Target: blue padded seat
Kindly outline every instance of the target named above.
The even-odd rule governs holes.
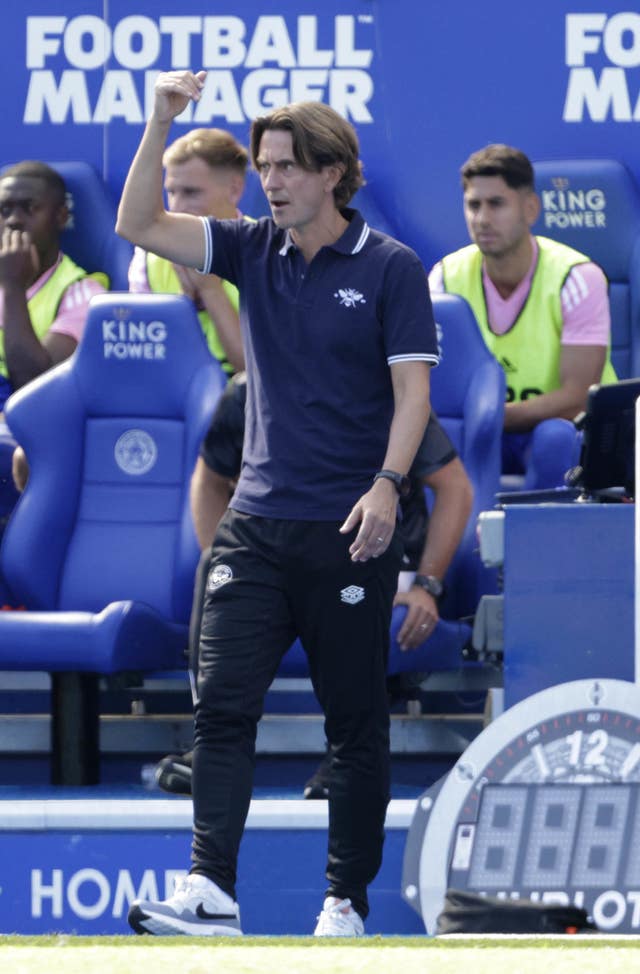
[[[110,288],[115,291],[128,289],[128,268],[133,252],[133,246],[115,233],[116,205],[103,179],[89,163],[81,161],[49,162],[65,181],[70,212],[68,223],[61,236],[61,247],[75,262],[89,272],[102,271],[109,277]]]
[[[115,293],[97,296],[91,302],[83,341],[70,359],[47,372],[10,397],[6,409],[7,423],[26,451],[30,466],[29,482],[8,523],[0,550],[0,569],[15,602],[26,606],[28,611],[0,613],[0,670],[49,670],[58,689],[66,684],[62,676],[72,674],[76,707],[83,708],[77,675],[167,669],[184,666],[194,575],[199,553],[189,510],[188,484],[201,442],[225,382],[224,373],[208,351],[192,302],[182,296]],[[94,777],[97,754],[73,754],[72,704],[61,691],[54,695],[54,765],[66,783],[86,783]],[[61,753],[59,730],[66,742]]]
[[[542,212],[532,231],[566,244],[586,254],[602,267],[608,279],[612,321],[612,361],[619,379],[640,376],[640,192],[629,170],[620,162],[610,159],[578,159],[574,160],[540,161],[534,163],[536,189],[542,199]]]
[[[5,524],[18,498],[18,493],[14,485],[11,472],[13,453],[17,444],[5,422],[0,418],[0,539],[3,532]]]
[[[69,221],[61,236],[61,248],[78,264],[89,272],[100,271],[108,275],[111,290],[126,290],[128,286],[128,268],[133,252],[132,246],[115,233],[116,206],[103,180],[91,165],[82,161],[48,163],[65,179],[69,209]],[[15,445],[9,436],[3,435],[0,423],[0,525],[12,510],[17,498],[11,479],[11,456]]]
[[[493,507],[500,482],[501,462],[501,439],[504,419],[505,379],[503,370],[484,342],[470,305],[460,296],[445,293],[432,295],[434,314],[438,329],[441,362],[431,373],[431,401],[441,423],[455,446],[474,488],[473,508],[463,537],[445,580],[446,592],[440,611],[447,619],[457,619],[474,614],[481,595],[495,591],[495,572],[484,567],[479,559],[476,524],[479,513]]]
[[[565,474],[579,463],[582,436],[571,421],[559,417],[545,420],[537,425],[532,432],[529,457],[522,487],[525,491],[547,489],[566,487]]]

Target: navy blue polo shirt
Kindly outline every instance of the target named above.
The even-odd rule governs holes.
[[[237,511],[273,518],[341,521],[368,487],[385,456],[394,404],[389,365],[413,359],[438,364],[436,336],[425,270],[414,251],[368,226],[357,211],[344,210],[349,226],[334,244],[321,248],[308,266],[288,234],[267,217],[255,222],[205,219],[206,255],[203,269],[235,283],[240,293],[240,314],[248,379],[245,434],[242,471],[231,505]]]

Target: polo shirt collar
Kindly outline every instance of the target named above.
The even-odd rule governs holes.
[[[348,225],[341,237],[329,246],[336,251],[348,255],[357,254],[363,247],[370,233],[370,228],[358,211],[351,208],[343,208],[340,213],[348,220]],[[279,251],[280,256],[286,256],[291,248],[297,249],[289,230],[286,230],[284,241]]]

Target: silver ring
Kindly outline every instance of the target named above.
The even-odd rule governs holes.
[[[424,630],[428,628],[428,624],[426,623],[425,623],[420,626],[420,629]]]

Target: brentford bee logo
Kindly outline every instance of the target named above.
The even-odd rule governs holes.
[[[351,308],[355,307],[359,304],[365,304],[366,300],[362,293],[352,288],[346,288],[344,289],[339,289],[334,295],[339,301],[340,304],[346,307]]]
[[[233,577],[233,573],[230,566],[224,564],[214,565],[210,572],[207,581],[207,591],[210,592],[230,581]]]

